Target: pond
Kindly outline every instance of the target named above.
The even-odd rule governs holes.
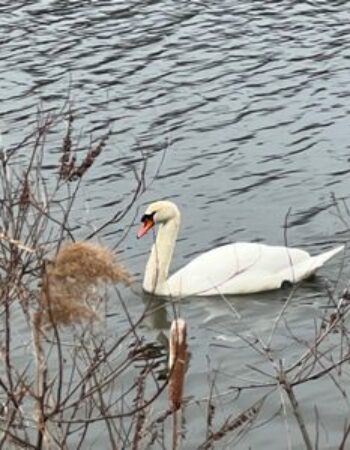
[[[296,246],[315,254],[348,242],[350,217],[345,206],[350,194],[349,109],[350,85],[350,3],[345,1],[207,1],[130,1],[18,0],[0,3],[0,130],[5,148],[22,140],[35,124],[37,109],[51,113],[61,108],[69,95],[75,115],[74,127],[81,140],[80,147],[110,130],[109,142],[84,182],[78,208],[74,211],[78,238],[83,238],[128,204],[137,184],[134,173],[146,159],[145,191],[121,222],[105,227],[98,237],[111,248],[118,244],[120,258],[137,279],[135,290],[122,291],[131,315],[136,318],[143,311],[145,298],[141,294],[142,276],[152,242],[151,235],[137,241],[136,232],[141,215],[150,201],[169,198],[177,203],[183,216],[171,272],[204,251],[229,242],[249,241]],[[261,372],[274,373],[267,354],[256,352],[246,341],[257,335],[274,349],[274,357],[290,364],[297,360],[315,334],[315,323],[323,314],[331,291],[336,299],[347,285],[350,263],[347,251],[322,267],[317,278],[302,284],[289,299],[290,290],[227,298],[189,298],[174,307],[187,322],[191,356],[186,379],[185,394],[190,403],[185,410],[187,433],[183,448],[196,448],[205,438],[206,408],[195,401],[208,397],[213,379],[219,400],[219,415],[238,414],[259,398],[255,391],[239,395],[232,387],[267,382]],[[331,377],[297,387],[296,394],[312,436],[318,435],[320,448],[338,449],[350,408],[345,399],[349,375],[347,367],[337,381],[345,391],[335,388]],[[261,411],[261,425],[244,434],[241,441],[218,441],[216,448],[257,448],[261,449],[303,448],[303,439],[292,412],[277,394],[267,399]],[[167,333],[173,310],[167,303],[145,323],[143,333],[149,337]],[[48,179],[58,157],[54,145],[47,162]],[[274,325],[284,308],[285,322]]]

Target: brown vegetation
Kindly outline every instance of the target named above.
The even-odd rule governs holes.
[[[147,302],[143,312],[136,319],[130,312],[122,292],[115,285],[119,283],[128,286],[132,283],[131,277],[110,249],[90,240],[100,238],[101,231],[123,219],[145,189],[145,160],[140,170],[135,167],[131,173],[135,175],[135,187],[129,202],[82,240],[76,241],[70,217],[83,180],[107,144],[108,132],[98,141],[90,145],[78,164],[75,150],[77,146],[73,131],[74,114],[71,109],[56,116],[39,116],[37,128],[19,144],[0,153],[0,319],[1,323],[0,424],[0,450],[9,448],[44,449],[83,449],[91,446],[91,442],[104,448],[160,449],[193,447],[191,419],[197,415],[202,421],[202,441],[195,444],[202,449],[227,448],[241,448],[241,439],[257,432],[281,414],[286,422],[286,446],[292,449],[289,430],[292,416],[305,448],[320,448],[318,418],[313,431],[305,417],[304,406],[297,390],[299,386],[329,378],[335,391],[347,402],[347,393],[342,386],[350,356],[349,316],[350,312],[349,292],[345,291],[339,298],[329,290],[329,301],[324,314],[312,324],[308,339],[299,339],[288,320],[288,309],[293,298],[294,290],[272,323],[270,337],[239,335],[242,352],[255,351],[270,369],[267,373],[258,366],[248,369],[258,376],[256,382],[231,378],[224,393],[217,385],[215,377],[219,370],[208,369],[208,394],[203,398],[183,398],[184,382],[191,348],[187,341],[187,329],[185,321],[178,317],[176,303]],[[172,322],[168,343],[145,337],[145,320],[162,311],[178,318]],[[60,147],[56,170],[50,173],[50,184],[44,170],[47,136],[56,136],[63,120],[67,126]],[[292,360],[281,357],[273,339],[278,327],[284,327],[284,333],[298,349]],[[108,315],[99,315],[99,304],[107,310],[108,302],[118,306],[108,333],[93,328],[97,318],[107,328]],[[344,416],[344,431],[336,448],[344,450],[349,446],[350,426],[348,418]],[[263,416],[266,399],[277,398],[278,410],[273,417]],[[30,332],[21,331],[22,346],[16,341],[18,318],[23,313],[22,321]],[[26,167],[15,164],[18,152],[29,156]],[[227,343],[227,358],[234,360],[237,351]],[[235,406],[241,398],[247,399],[244,408]],[[221,399],[226,401],[224,413]],[[99,434],[103,438],[96,444]]]
[[[127,285],[131,285],[131,278],[126,269],[117,262],[113,253],[107,248],[91,242],[81,241],[64,245],[59,251],[55,259],[47,264],[43,272],[40,300],[41,307],[39,313],[42,323],[68,324],[90,320],[94,320],[99,317],[93,307],[93,300],[98,294],[97,290],[101,284],[113,284],[122,282]]]
[[[169,401],[170,409],[174,412],[180,408],[182,404],[183,390],[184,381],[187,359],[187,330],[185,321],[182,319],[176,319],[171,323],[169,343],[169,385],[168,389],[169,393]]]

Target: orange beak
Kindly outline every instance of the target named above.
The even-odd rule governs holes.
[[[154,222],[152,218],[147,218],[143,220],[142,224],[137,233],[137,237],[138,239],[142,237],[154,226]]]

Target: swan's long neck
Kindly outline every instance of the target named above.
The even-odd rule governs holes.
[[[152,247],[151,253],[147,263],[144,277],[143,286],[144,290],[156,294],[164,294],[166,290],[166,282],[168,275],[170,265],[174,250],[180,224],[180,215],[160,225],[155,242]]]

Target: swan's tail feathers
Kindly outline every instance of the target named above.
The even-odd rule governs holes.
[[[340,252],[344,250],[344,244],[340,246],[335,248],[329,251],[323,253],[319,255],[312,257],[313,264],[312,265],[312,272],[316,271],[318,269],[324,265],[327,261]]]

